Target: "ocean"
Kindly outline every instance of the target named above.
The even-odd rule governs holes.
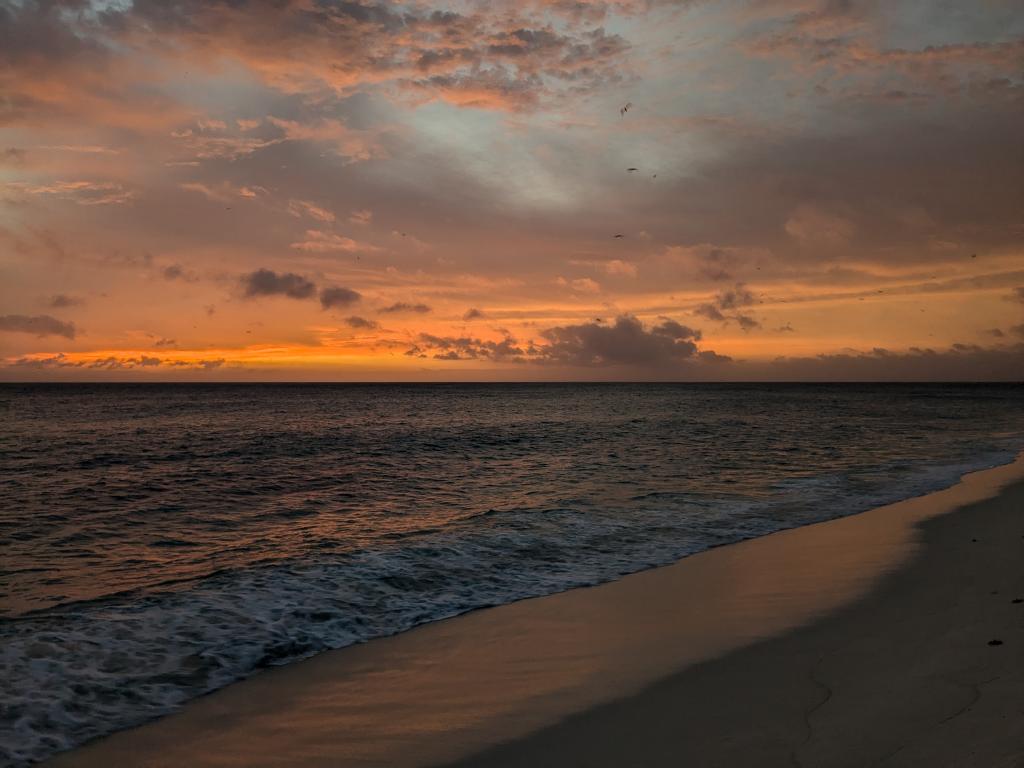
[[[962,473],[1008,462],[1024,447],[1024,391],[1013,385],[826,385],[504,384],[500,385],[1,385],[0,407],[0,765],[19,766],[169,712],[198,696],[264,669],[476,609],[606,581],[724,544],[858,512],[953,484]]]

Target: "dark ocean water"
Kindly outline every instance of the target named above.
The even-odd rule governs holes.
[[[726,543],[856,512],[952,484],[963,472],[1007,462],[1024,446],[1024,395],[1016,386],[576,385],[389,386],[11,385],[0,389],[0,764],[20,765],[167,712],[192,698],[258,670],[477,608],[604,581]]]

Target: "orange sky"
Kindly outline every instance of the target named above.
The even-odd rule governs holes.
[[[951,7],[925,0],[850,3],[837,0],[378,3],[317,0],[266,2],[0,2],[0,380],[476,380],[1019,379],[1024,377],[1024,173],[1019,134],[1024,112],[1024,17],[1019,0],[990,0]]]

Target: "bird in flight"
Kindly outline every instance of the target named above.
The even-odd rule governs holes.
[[[622,234],[615,234],[614,236],[613,234],[613,239],[617,239],[622,238],[625,236]]]
[[[627,102],[624,106],[620,108],[620,116],[624,116],[632,107],[632,102]]]
[[[628,168],[627,169],[628,172],[633,172],[638,171],[638,168],[632,167]]]

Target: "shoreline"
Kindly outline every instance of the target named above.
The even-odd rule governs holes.
[[[1024,488],[1020,476],[995,495],[913,523],[922,541],[910,561],[886,574],[874,589],[815,622],[670,675],[637,693],[578,713],[540,731],[448,764],[447,768],[586,765],[591,768],[689,764],[725,768],[740,766],[841,766],[1022,768],[1024,761]]]
[[[265,672],[187,704],[180,712],[56,756],[46,765],[354,765],[418,766],[445,763],[475,755],[464,764],[541,764],[536,744],[544,741],[544,753],[576,743],[566,735],[552,745],[550,734],[641,696],[652,687],[714,662],[833,621],[835,612],[856,603],[892,572],[906,573],[920,551],[918,522],[991,497],[999,487],[1024,478],[1024,458],[967,476],[950,488],[853,515],[719,547],[612,582],[474,612]],[[598,752],[587,763],[602,764]],[[569,751],[562,764],[579,756]]]

